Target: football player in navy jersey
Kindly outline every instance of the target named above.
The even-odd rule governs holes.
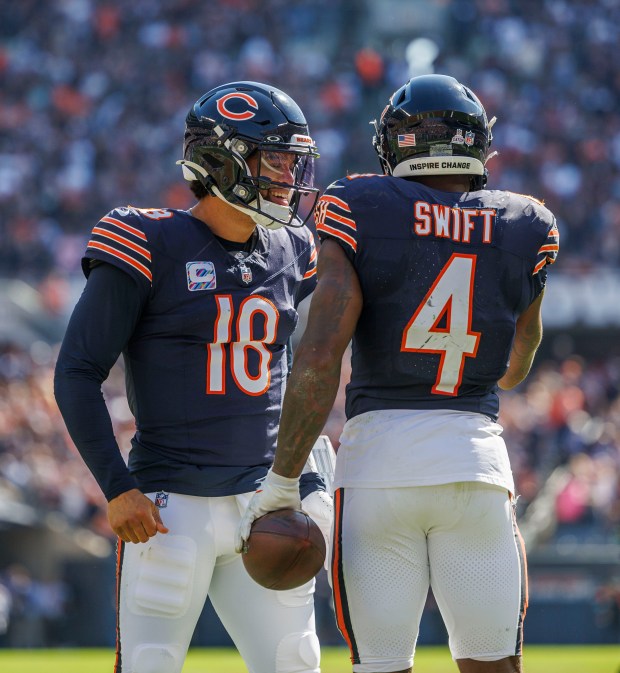
[[[558,232],[553,215],[536,198],[485,188],[493,125],[475,94],[451,76],[427,75],[413,78],[394,93],[375,126],[374,146],[380,158],[383,175],[351,175],[328,186],[314,213],[322,243],[318,263],[319,279],[286,392],[275,460],[260,492],[255,494],[239,526],[237,538],[246,538],[253,519],[285,502],[283,482],[295,503],[299,476],[310,449],[327,418],[338,388],[342,354],[352,338],[352,373],[346,400],[347,417],[336,462],[331,576],[338,626],[350,649],[355,673],[411,672],[419,625],[428,591],[431,587],[447,628],[452,655],[462,673],[513,673],[521,671],[522,627],[528,598],[525,553],[514,515],[515,490],[507,451],[498,422],[498,388],[511,389],[526,377],[542,337],[541,304],[549,267],[558,253]]]
[[[265,589],[249,578],[235,549],[235,532],[241,513],[272,462],[289,360],[287,346],[298,319],[297,307],[316,285],[316,252],[312,234],[300,214],[303,205],[310,214],[316,200],[312,167],[317,152],[302,111],[288,95],[274,87],[254,82],[236,82],[217,87],[201,97],[187,114],[182,171],[198,201],[189,211],[160,208],[119,207],[103,217],[93,229],[82,264],[88,281],[71,317],[56,366],[55,396],[72,438],[107,499],[109,524],[118,536],[118,622],[115,673],[179,673],[207,595],[252,673],[318,673],[320,654],[314,623],[314,580],[296,590],[278,592]],[[116,442],[100,386],[121,353],[124,357],[128,401],[137,422],[127,465]],[[333,503],[310,459],[300,483],[297,500],[329,536]]]

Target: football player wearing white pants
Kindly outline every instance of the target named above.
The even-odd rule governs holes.
[[[423,606],[431,587],[449,635],[450,651],[461,673],[520,673],[527,592],[525,553],[514,515],[515,490],[507,448],[500,434],[498,388],[511,389],[527,376],[542,337],[541,305],[549,266],[557,258],[559,234],[553,215],[535,198],[485,188],[493,124],[475,94],[450,76],[428,75],[413,78],[394,93],[375,125],[374,143],[384,175],[351,175],[328,186],[314,213],[321,244],[318,266],[319,279],[287,388],[273,467],[246,511],[237,535],[246,536],[252,519],[295,498],[298,478],[307,456],[328,415],[338,390],[342,356],[352,338],[352,375],[346,391],[346,423],[340,439],[334,481],[335,517],[331,556],[331,579],[338,626],[349,647],[354,673],[411,673]]]
[[[208,595],[220,620],[252,673],[315,673],[319,671],[320,650],[314,623],[314,579],[298,588],[285,591],[274,591],[261,587],[249,577],[235,548],[234,533],[251,494],[221,497],[201,497],[170,493],[160,513],[169,532],[138,544],[123,544],[120,548],[118,587],[118,622],[122,637],[122,669],[137,673],[180,673],[195,627]],[[325,491],[314,491],[301,500],[301,506],[320,526],[325,536],[329,537],[333,511],[331,499]],[[148,494],[149,498],[156,502],[157,494]]]
[[[55,394],[69,433],[108,501],[108,521],[118,539],[118,621],[115,673],[180,673],[200,613],[208,595],[251,673],[319,673],[320,654],[314,621],[314,581],[294,591],[276,592],[262,588],[250,579],[235,548],[235,532],[246,503],[271,466],[290,361],[288,347],[299,319],[298,306],[316,287],[316,249],[313,235],[300,216],[302,196],[310,213],[319,191],[313,186],[313,161],[318,155],[302,111],[287,94],[270,85],[253,82],[233,82],[216,87],[198,99],[187,113],[180,172],[197,200],[190,209],[119,207],[110,211],[93,227],[81,265],[88,280],[69,322],[56,365]],[[101,387],[121,353],[125,364],[127,398],[137,424],[127,462],[117,442]],[[324,479],[310,466],[299,483],[294,504],[304,507],[329,537],[331,502]]]

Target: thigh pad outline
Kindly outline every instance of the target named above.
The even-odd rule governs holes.
[[[171,536],[167,534],[165,540],[151,541],[145,544],[137,561],[137,569],[134,585],[128,587],[128,606],[133,613],[146,615],[173,617],[182,617],[190,605],[196,558],[196,544],[191,538],[184,536]]]

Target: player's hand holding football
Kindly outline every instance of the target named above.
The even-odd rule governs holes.
[[[119,495],[108,503],[108,519],[113,531],[125,542],[146,542],[151,537],[159,533],[167,533],[168,529],[163,523],[158,509],[152,501],[137,489],[133,489]]]
[[[288,508],[295,509],[301,509],[301,501],[299,491],[299,478],[289,478],[276,474],[270,469],[252,497],[241,519],[236,532],[235,543],[236,552],[241,553],[248,538],[253,521],[271,511]]]

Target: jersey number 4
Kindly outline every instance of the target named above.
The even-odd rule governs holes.
[[[230,354],[230,366],[233,378],[238,388],[248,395],[256,396],[266,393],[270,384],[270,369],[271,353],[266,345],[274,342],[277,332],[279,313],[274,304],[266,298],[256,295],[245,298],[240,304],[233,335],[234,306],[231,295],[215,295],[218,310],[214,330],[214,342],[208,344],[206,394],[226,394],[226,384],[227,351]],[[250,352],[256,353],[258,364],[254,373],[249,370],[248,361]],[[255,337],[255,324],[262,321],[263,327],[260,339]]]
[[[432,393],[452,396],[457,394],[462,380],[463,369],[466,357],[475,357],[481,334],[471,330],[471,326],[476,259],[476,255],[453,254],[440,272],[433,284],[404,329],[401,345],[401,351],[440,354],[438,374],[432,389]]]

